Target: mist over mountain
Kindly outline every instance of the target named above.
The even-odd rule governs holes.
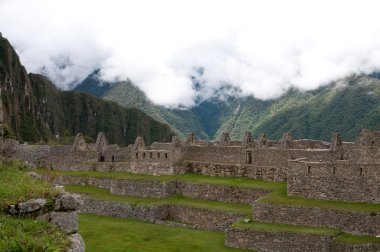
[[[146,142],[150,143],[154,141],[169,141],[173,134],[168,125],[157,122],[136,108],[128,109],[122,107],[113,102],[106,101],[87,94],[68,91],[61,91],[50,81],[45,77],[39,74],[27,73],[20,61],[16,52],[8,41],[0,34],[0,83],[5,132],[5,137],[31,142],[46,142],[65,143],[78,133],[82,133],[90,138],[95,139],[99,131],[104,131],[110,142],[125,145],[133,143],[137,136],[143,136]]]
[[[362,128],[378,130],[380,123],[380,82],[376,73],[369,75],[355,75],[333,82],[326,86],[310,91],[302,91],[292,87],[281,97],[274,99],[262,100],[249,96],[242,96],[239,89],[233,86],[225,85],[219,89],[209,98],[200,102],[194,107],[182,109],[170,109],[157,105],[150,101],[144,93],[129,80],[112,83],[103,83],[96,76],[97,71],[92,74],[74,89],[99,96],[106,100],[114,101],[125,107],[135,107],[142,110],[154,118],[171,126],[174,132],[183,138],[190,132],[195,132],[200,139],[217,139],[224,132],[230,132],[233,139],[241,139],[246,131],[252,131],[255,137],[264,132],[271,138],[279,140],[284,132],[291,131],[294,138],[305,138],[329,140],[332,132],[340,132],[345,141],[354,141]],[[199,89],[201,85],[196,78],[191,76],[195,89]]]

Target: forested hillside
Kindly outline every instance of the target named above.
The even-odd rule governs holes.
[[[98,131],[104,131],[110,142],[126,145],[134,142],[136,136],[143,136],[146,142],[169,140],[173,134],[169,126],[156,121],[138,109],[127,109],[113,102],[106,101],[87,94],[68,91],[60,91],[48,80],[44,76],[35,74],[28,74],[20,62],[18,55],[7,40],[0,35],[0,78],[1,96],[3,103],[3,114],[7,137],[13,137],[21,141],[36,142],[58,141],[81,132],[91,138],[96,138]]]

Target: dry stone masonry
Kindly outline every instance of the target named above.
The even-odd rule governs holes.
[[[83,135],[78,134],[72,146],[38,146],[23,144],[10,140],[5,141],[2,155],[8,158],[21,159],[31,164],[47,166],[55,170],[114,172],[118,171],[161,176],[191,173],[215,176],[243,177],[264,181],[287,181],[287,195],[308,198],[372,204],[380,204],[380,131],[364,130],[355,142],[343,142],[338,133],[332,133],[331,143],[307,139],[294,140],[289,132],[284,133],[282,140],[271,140],[263,132],[256,141],[250,132],[245,133],[243,141],[232,141],[228,133],[223,133],[220,140],[208,142],[197,140],[195,134],[191,133],[184,142],[174,136],[170,143],[154,143],[150,146],[146,146],[143,138],[137,137],[135,144],[124,147],[108,144],[106,136],[100,132],[95,144],[85,143]],[[292,205],[264,203],[259,200],[271,191],[233,186],[188,182],[178,179],[124,179],[96,178],[73,176],[58,176],[54,182],[60,184],[74,184],[95,186],[109,190],[111,194],[161,198],[168,197],[180,194],[186,197],[217,201],[249,204],[253,204],[253,221],[258,222],[298,225],[313,227],[333,228],[350,234],[376,236],[380,235],[380,213]],[[260,230],[231,227],[231,223],[248,217],[237,214],[174,204],[156,205],[145,205],[106,201],[85,197],[84,205],[80,207],[80,212],[127,218],[132,218],[157,223],[178,222],[197,228],[220,231],[225,231],[225,246],[263,251],[380,251],[380,243],[354,244],[346,244],[335,241],[335,234],[327,235]],[[55,204],[55,210],[39,217],[60,225],[68,234],[75,233],[77,229],[74,222],[77,196],[63,195]],[[10,207],[7,211],[14,212],[23,209],[37,209],[45,203],[35,200],[24,206]],[[82,244],[80,239],[72,244],[73,250]]]

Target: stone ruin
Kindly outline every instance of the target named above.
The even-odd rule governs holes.
[[[20,159],[36,165],[43,165],[57,170],[98,171],[108,172],[121,171],[154,175],[166,175],[183,174],[188,172],[212,176],[223,176],[246,177],[253,179],[267,181],[288,181],[288,195],[312,198],[359,202],[380,203],[380,132],[376,131],[363,130],[356,142],[342,142],[340,135],[336,133],[332,134],[331,143],[306,139],[294,140],[290,132],[284,133],[282,140],[270,140],[264,133],[255,141],[250,132],[245,133],[243,141],[232,141],[228,133],[223,133],[219,141],[206,142],[197,140],[194,133],[189,134],[186,140],[182,141],[175,135],[170,143],[155,142],[147,146],[142,137],[137,137],[135,143],[126,147],[120,147],[116,145],[109,145],[104,133],[99,133],[96,142],[92,144],[86,143],[82,134],[77,135],[73,145],[67,146],[20,145],[17,141],[7,140],[4,145],[4,155],[9,158]]]

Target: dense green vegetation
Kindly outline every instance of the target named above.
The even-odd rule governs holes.
[[[0,213],[0,251],[38,251],[55,252],[64,251],[68,247],[70,243],[66,235],[55,226],[46,222],[39,222],[32,219],[22,218],[24,219],[11,217]]]
[[[36,181],[26,174],[29,168],[19,163],[14,162],[6,164],[0,163],[0,251],[64,251],[69,244],[66,235],[55,226],[46,222],[38,222],[33,219],[10,216],[4,214],[3,210],[7,205],[14,204],[26,201],[32,198],[45,198],[52,201],[58,192],[47,183],[43,181]]]
[[[79,231],[85,240],[86,246],[86,251],[90,252],[95,251],[107,251],[111,252],[134,251],[154,252],[159,251],[178,251],[189,252],[198,251],[202,252],[217,251],[223,252],[226,251],[240,251],[242,250],[228,248],[224,247],[224,234],[220,232],[202,231],[187,229],[170,227],[138,221],[130,219],[124,219],[87,214],[81,214],[79,217]]]
[[[247,204],[226,203],[222,202],[204,200],[188,198],[180,195],[164,198],[156,198],[138,197],[118,195],[112,194],[106,189],[102,189],[95,187],[90,186],[70,185],[65,185],[65,188],[69,191],[83,193],[87,193],[91,198],[103,200],[134,204],[145,205],[163,205],[167,204],[187,206],[195,208],[207,209],[211,209],[219,211],[236,213],[241,214],[248,216],[251,214],[251,206]]]
[[[292,89],[279,98],[264,101],[251,97],[240,97],[228,96],[232,91],[225,87],[217,91],[214,96],[189,109],[167,109],[152,103],[145,94],[129,81],[113,83],[108,83],[107,91],[103,93],[96,92],[98,88],[103,87],[97,78],[91,76],[82,83],[76,89],[97,95],[107,100],[114,101],[123,106],[140,108],[149,115],[162,122],[168,123],[179,136],[184,137],[190,132],[194,131],[199,139],[217,139],[224,132],[230,132],[233,139],[242,139],[245,131],[252,131],[255,137],[264,132],[272,139],[280,139],[284,132],[291,131],[295,139],[308,138],[312,139],[329,140],[332,132],[340,132],[344,141],[354,141],[363,128],[379,130],[380,119],[378,115],[380,111],[380,79],[368,76],[352,76],[341,81],[332,83],[313,91],[304,92],[299,90]],[[220,91],[227,94],[227,99],[218,99]]]
[[[113,102],[108,102],[87,94],[72,92],[63,92],[59,90],[48,80],[44,76],[36,74],[28,74],[20,63],[19,58],[15,51],[5,38],[0,37],[0,86],[2,93],[4,120],[8,126],[14,137],[21,141],[36,142],[47,142],[68,143],[78,132],[95,139],[99,131],[104,131],[110,143],[125,145],[133,143],[137,136],[143,136],[145,141],[149,144],[154,141],[170,141],[173,134],[169,126],[154,120],[138,109],[127,109]]]
[[[17,162],[13,162],[8,164],[0,163],[0,209],[4,209],[4,206],[17,203],[26,201],[32,198],[42,198],[53,199],[58,193],[58,191],[51,187],[47,182],[39,180],[34,180],[24,172],[29,168]]]

